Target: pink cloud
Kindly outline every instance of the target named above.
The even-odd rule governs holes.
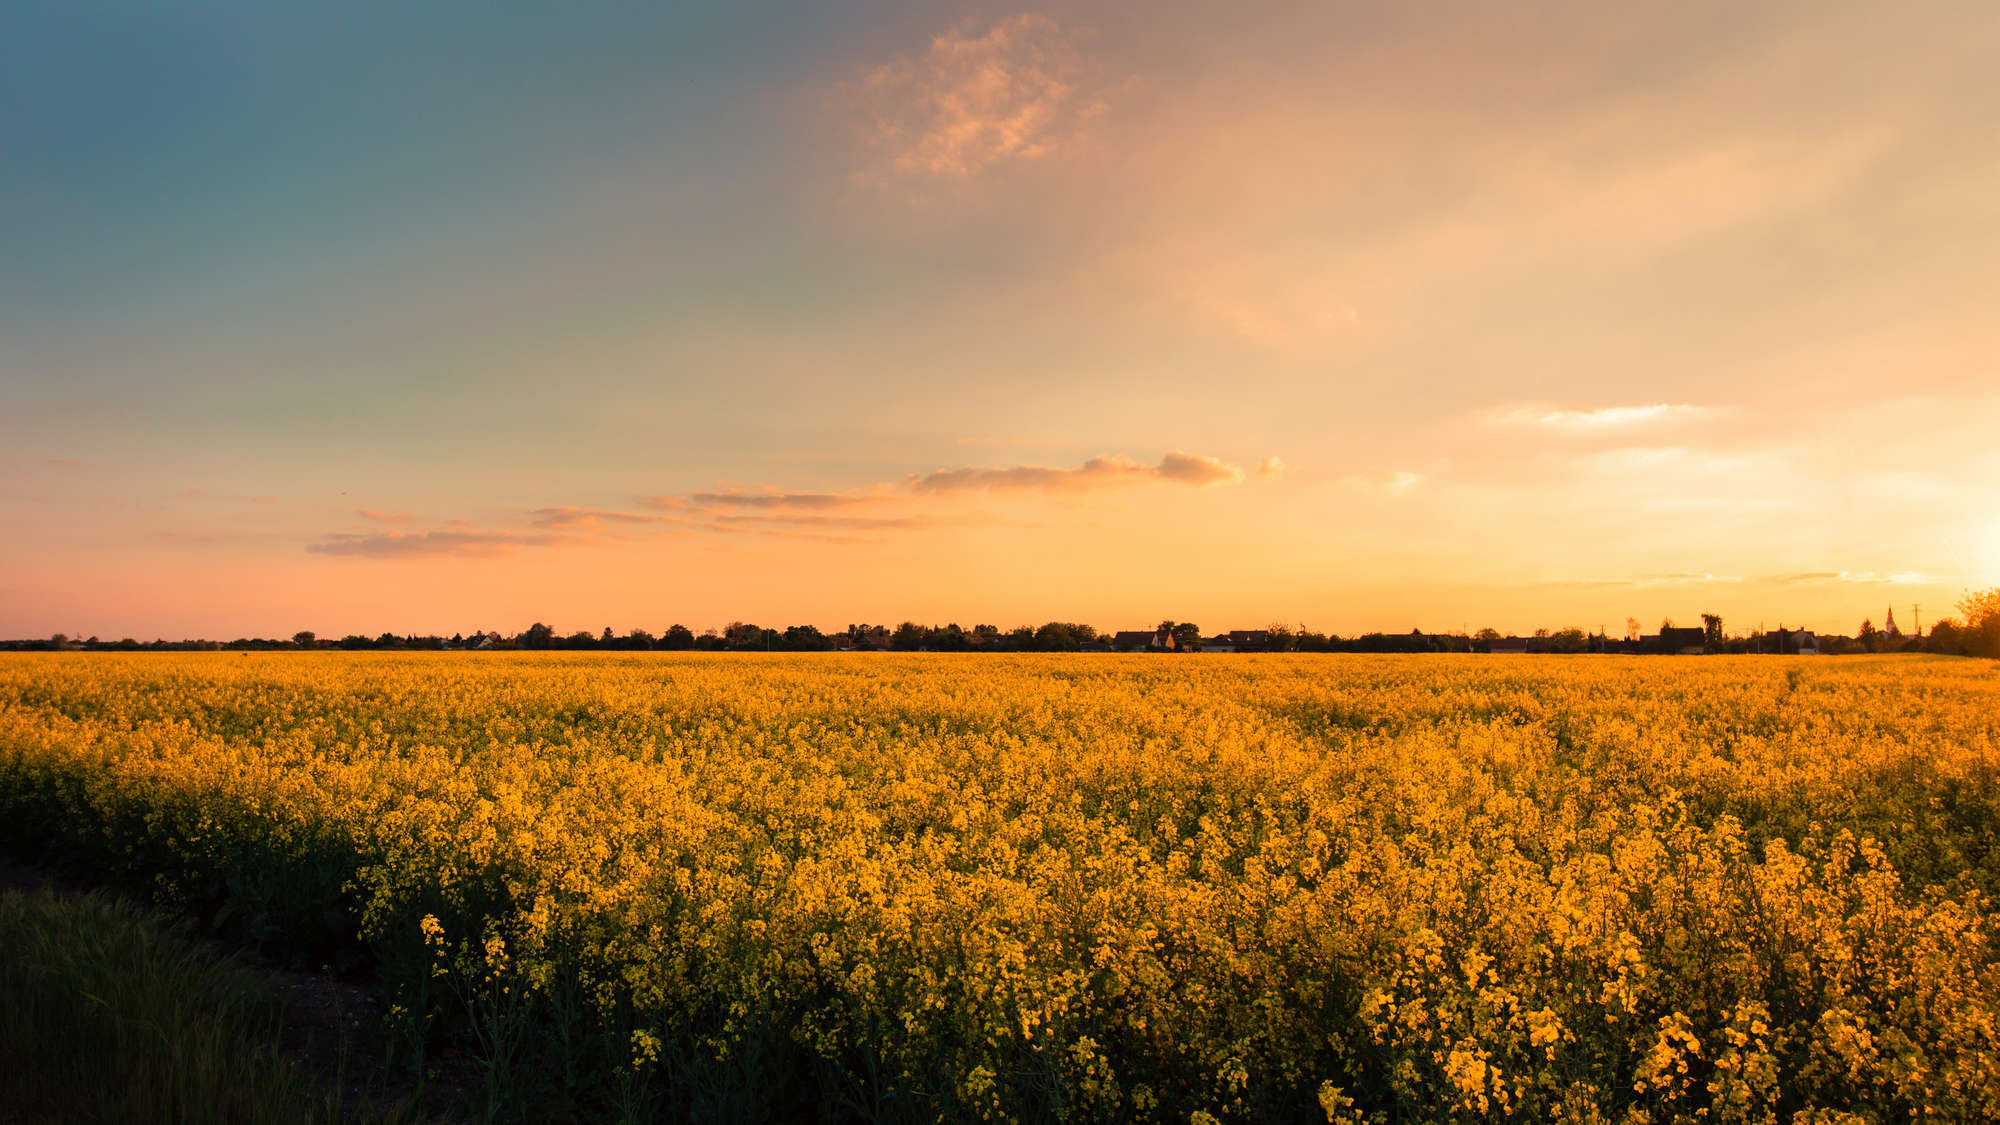
[[[871,496],[862,493],[784,492],[773,489],[759,489],[693,493],[682,497],[651,497],[641,501],[646,505],[663,507],[782,509],[822,510],[866,502]]]
[[[1072,469],[1026,465],[1001,468],[965,468],[941,470],[908,479],[908,488],[921,495],[974,490],[1088,491],[1101,488],[1162,481],[1198,486],[1237,483],[1244,479],[1243,470],[1218,458],[1175,451],[1166,454],[1158,464],[1150,467],[1123,455],[1099,455]]]
[[[538,508],[532,515],[535,526],[554,529],[583,530],[599,530],[610,524],[639,525],[684,524],[691,522],[682,518],[664,515],[570,506]]]
[[[508,554],[519,548],[552,546],[568,541],[563,536],[541,533],[465,530],[398,531],[364,534],[339,533],[328,536],[324,541],[306,546],[309,552],[333,556],[388,558],[447,556],[491,556]]]
[[[871,68],[845,91],[865,120],[869,143],[888,175],[965,178],[997,163],[1038,160],[1078,145],[1088,121],[1103,111],[1105,105],[1071,33],[1046,16],[1021,13],[978,33],[964,27],[936,35],[924,51]]]

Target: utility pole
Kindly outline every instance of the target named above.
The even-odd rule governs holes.
[[[1919,638],[1922,638],[1921,619],[1921,605],[1913,602],[1914,635]]]

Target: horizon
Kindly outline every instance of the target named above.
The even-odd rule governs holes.
[[[593,629],[566,629],[538,619],[514,633],[501,629],[405,632],[361,630],[337,632],[303,629],[266,635],[244,634],[228,638],[200,634],[144,641],[133,635],[77,634],[61,631],[41,637],[0,637],[0,646],[32,645],[59,637],[70,644],[230,644],[240,642],[285,644],[308,632],[321,648],[356,637],[373,642],[387,636],[399,640],[467,640],[491,635],[509,643],[520,640],[534,626],[548,625],[555,640],[564,641],[585,635],[598,639],[606,629],[618,640],[642,631],[657,642],[672,628],[684,628],[697,637],[715,637],[743,625],[776,634],[794,626],[809,626],[828,638],[852,634],[858,630],[890,632],[907,623],[926,629],[960,628],[968,632],[994,626],[1003,636],[1020,629],[1035,629],[1045,624],[1089,626],[1101,641],[1118,633],[1155,631],[1161,622],[1124,629],[1119,626],[1100,627],[1086,620],[1031,622],[1004,625],[983,621],[970,624],[957,620],[920,622],[905,618],[875,622],[854,621],[842,626],[823,626],[814,622],[760,622],[734,618],[719,625],[692,625],[676,619],[654,630],[642,625],[620,630],[608,625]],[[1489,625],[1446,629],[1370,630],[1313,629],[1308,623],[1273,620],[1257,626],[1210,626],[1194,622],[1206,640],[1238,632],[1260,632],[1279,628],[1336,639],[1412,635],[1475,638],[1490,629],[1503,639],[1530,639],[1576,629],[1589,637],[1626,638],[1630,630],[1569,624],[1508,630]],[[1722,636],[1737,640],[1781,632],[1852,638],[1863,623],[1882,630],[1893,620],[1893,606],[1881,621],[1867,616],[1852,633],[1792,623],[1736,627],[1720,616]],[[1700,628],[1670,616],[1655,624],[1638,622],[1640,636],[1657,637],[1664,628]],[[1896,621],[1898,634],[1921,639],[1928,631],[1919,620],[1906,629]],[[1962,625],[1955,611],[1942,615]],[[1164,618],[1166,624],[1189,624]],[[1692,620],[1702,622],[1705,615],[1698,613]]]
[[[760,624],[1157,621],[1168,606],[1211,631],[1285,621],[1332,633],[1652,629],[1717,613],[1731,632],[1786,626],[1842,635],[1920,605],[1924,628],[2000,580],[2000,160],[2000,5],[1928,0],[1887,19],[1870,3],[1447,6],[1418,12],[1365,6],[859,3],[652,11],[591,2],[555,11],[446,2],[415,11],[277,10],[238,1],[191,10],[64,3],[15,14],[0,42],[0,204],[0,637],[462,634],[470,622],[592,621],[589,631]]]

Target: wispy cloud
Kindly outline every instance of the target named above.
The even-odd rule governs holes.
[[[1667,403],[1609,406],[1578,409],[1523,405],[1503,409],[1494,413],[1491,418],[1498,424],[1509,426],[1529,426],[1576,434],[1597,434],[1623,431],[1662,424],[1691,422],[1714,417],[1724,412],[1724,407]]]
[[[339,533],[327,536],[324,541],[307,545],[308,552],[333,556],[388,558],[447,556],[491,556],[508,554],[520,548],[552,546],[566,541],[565,537],[551,534],[492,530],[391,531],[365,534]]]
[[[1123,455],[1101,455],[1069,468],[1026,465],[945,469],[895,482],[880,482],[841,491],[789,491],[773,487],[738,488],[640,497],[637,510],[571,505],[540,507],[524,514],[525,526],[514,530],[483,530],[464,520],[450,520],[434,529],[331,534],[306,548],[314,553],[334,556],[392,558],[505,554],[522,547],[599,544],[630,537],[627,533],[751,534],[848,542],[871,536],[955,527],[989,526],[1008,521],[992,513],[965,510],[947,500],[956,494],[1004,490],[1068,494],[1152,484],[1174,484],[1198,488],[1243,482],[1248,475],[1240,467],[1217,457],[1174,450],[1150,466]],[[1269,456],[1258,465],[1257,477],[1270,479],[1286,473],[1283,463]],[[404,521],[409,515],[362,510],[361,515],[379,521]]]
[[[1796,585],[1817,585],[1834,583],[1851,584],[1920,585],[1933,584],[1938,580],[1933,576],[1914,571],[1883,573],[1872,571],[1827,571],[1823,572],[1800,572],[1775,576],[1770,580],[1776,583]]]
[[[936,494],[974,490],[1031,490],[1073,492],[1151,482],[1168,482],[1199,486],[1240,483],[1245,477],[1243,470],[1216,457],[1175,451],[1167,453],[1157,465],[1148,466],[1124,455],[1098,455],[1073,468],[1024,465],[1001,468],[980,467],[947,469],[909,478],[908,487],[918,494]]]
[[[691,493],[684,496],[657,496],[644,498],[641,502],[649,506],[677,508],[716,509],[798,510],[816,511],[842,507],[867,501],[872,496],[867,492],[832,493],[828,492],[787,492],[773,489],[733,490]]]
[[[873,175],[963,178],[1002,162],[1036,160],[1075,146],[1082,139],[1086,123],[1105,108],[1072,33],[1047,16],[1021,13],[980,31],[965,26],[936,35],[923,51],[871,68],[845,90],[865,119],[869,143],[880,166]]]
[[[608,525],[639,525],[686,524],[687,520],[672,516],[650,513],[639,513],[608,509],[567,506],[537,508],[532,514],[532,523],[538,527],[557,530],[602,530]]]
[[[357,509],[357,514],[364,519],[377,522],[393,523],[410,522],[415,518],[411,512],[386,511],[368,508]]]
[[[1666,586],[1727,584],[1740,584],[1746,580],[1741,576],[1716,574],[1711,572],[1673,572],[1660,574],[1623,577],[1589,577],[1558,580],[1541,584],[1552,586],[1594,588],[1614,587],[1619,588],[1644,588]]]
[[[1349,473],[1336,477],[1336,484],[1365,493],[1383,493],[1398,495],[1409,493],[1423,485],[1430,479],[1426,474],[1411,470],[1384,470]]]

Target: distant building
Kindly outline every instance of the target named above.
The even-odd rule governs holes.
[[[1502,638],[1497,638],[1488,642],[1488,652],[1495,654],[1526,654],[1528,650],[1528,638],[1516,636],[1509,636]]]
[[[1816,655],[1822,653],[1816,634],[1808,630],[1788,630],[1781,625],[1777,630],[1767,633],[1760,644],[1758,651],[1781,654]]]
[[[1236,650],[1227,633],[1222,633],[1203,640],[1201,645],[1202,651],[1209,652],[1232,653]]]
[[[1657,638],[1657,651],[1675,654],[1700,654],[1706,650],[1707,637],[1706,630],[1701,627],[1688,627],[1682,628],[1664,627]]]
[[[1269,630],[1232,630],[1227,635],[1230,650],[1238,652],[1256,652],[1265,650],[1269,645]]]
[[[1150,631],[1116,631],[1109,639],[1110,647],[1120,650],[1134,651],[1156,649],[1168,651],[1177,651],[1179,646],[1169,630],[1163,628]]]

